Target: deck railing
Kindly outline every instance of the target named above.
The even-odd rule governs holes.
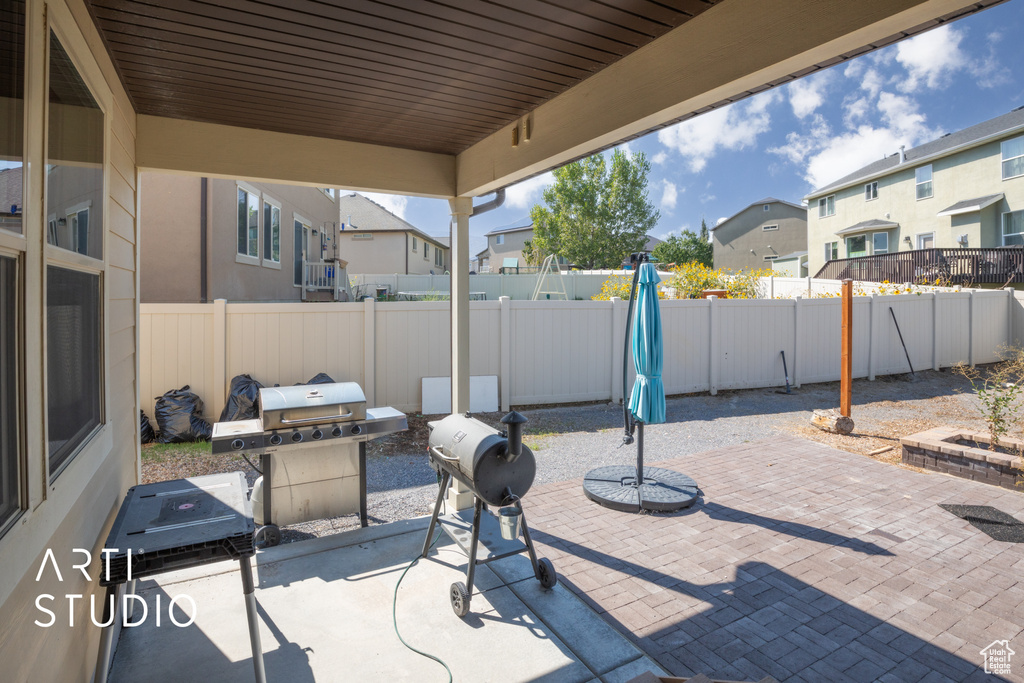
[[[335,301],[348,301],[348,286],[346,270],[334,262],[313,262],[303,261],[304,283],[302,297],[304,301],[310,292],[331,292]]]
[[[840,280],[848,278],[862,281],[904,283],[937,283],[947,285],[1003,284],[1024,283],[1024,246],[992,248],[934,248],[828,261],[814,277]]]

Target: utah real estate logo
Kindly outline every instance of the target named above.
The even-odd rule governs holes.
[[[986,674],[1009,675],[1011,667],[1010,663],[1012,655],[1016,653],[1010,648],[1008,640],[996,640],[980,651],[980,653],[984,658],[984,671]]]

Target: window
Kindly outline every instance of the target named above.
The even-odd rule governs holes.
[[[424,247],[423,256],[425,260],[428,259],[429,255],[429,251],[430,247],[429,243],[424,243]]]
[[[1006,179],[1024,175],[1024,136],[1005,141],[1001,143],[1002,165],[1002,179]]]
[[[21,509],[19,425],[18,386],[18,303],[21,289],[18,285],[18,260],[8,256],[0,256],[0,528]]]
[[[765,211],[766,212],[770,210],[770,205],[768,204],[764,204],[763,207],[763,211]]]
[[[877,199],[878,195],[878,185],[877,181],[865,184],[865,200],[868,201],[872,200]]]
[[[281,212],[281,208],[264,199],[264,215],[263,219],[264,225],[263,256],[263,260],[276,264],[280,264],[280,252]]]
[[[353,233],[351,237],[352,240],[368,240],[373,239],[373,233]]]
[[[495,244],[498,245],[503,245],[505,242],[505,235],[501,234],[500,234],[495,237]]]
[[[819,218],[831,216],[835,214],[835,195],[829,195],[829,196],[821,198],[818,201]]]
[[[413,252],[417,252],[418,248],[417,238],[413,235],[411,243]]]
[[[1017,245],[1024,245],[1024,211],[1016,211],[1003,214],[1002,237],[1002,243],[1004,246]]]
[[[839,259],[838,252],[838,241],[834,241],[825,243],[825,261],[834,260]]]
[[[934,233],[917,234],[917,249],[929,249],[934,247]]]
[[[762,226],[762,230],[765,231],[777,231],[779,228],[778,224],[769,224],[771,225],[766,225]]]
[[[779,256],[777,255],[767,255],[763,257],[764,262],[765,261],[773,261],[779,258]]]
[[[309,235],[310,227],[300,219],[296,218],[294,222],[293,255],[293,285],[301,287],[304,283],[304,262],[307,258],[307,252],[309,245]]]
[[[847,257],[850,258],[858,257],[867,255],[866,239],[866,235],[858,235],[860,236],[849,237],[846,239]]]
[[[239,187],[237,191],[237,230],[238,240],[237,253],[242,256],[259,258],[259,199],[257,195]]]
[[[50,34],[45,203],[47,215],[53,217],[52,228],[48,220],[48,242],[74,257],[55,251],[48,254],[45,276],[45,376],[47,457],[51,482],[100,428],[104,420],[103,353],[103,252],[104,219],[102,212],[104,189],[103,177],[105,125],[104,114],[56,35]]]
[[[333,200],[335,197],[335,188],[317,188],[322,192]]]
[[[888,232],[879,232],[872,235],[872,244],[873,254],[881,254],[888,253]]]
[[[931,164],[916,168],[916,197],[918,200],[933,197],[932,178],[932,168]]]
[[[439,248],[435,248],[435,255],[434,260],[435,266],[443,268],[444,264],[444,255],[443,250]]]

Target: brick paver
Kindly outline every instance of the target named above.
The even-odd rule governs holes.
[[[655,463],[693,476],[704,496],[691,510],[669,515],[624,514],[603,508],[584,498],[581,480],[537,487],[525,502],[534,536],[566,585],[674,675],[756,680],[769,675],[781,681],[951,681],[1001,680],[983,673],[981,650],[993,641],[1007,639],[1017,653],[1009,680],[1024,680],[1024,544],[999,543],[937,506],[942,503],[994,506],[1024,521],[1024,494],[939,474],[913,472],[796,438],[782,437]]]

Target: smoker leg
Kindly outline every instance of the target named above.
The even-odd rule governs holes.
[[[366,527],[368,523],[367,508],[367,485],[366,462],[366,441],[360,441],[358,447],[358,460],[360,483],[360,507],[359,514],[361,527]]]
[[[467,572],[467,589],[470,599],[472,594],[475,574],[476,560],[479,538],[481,517],[483,510],[483,501],[479,498],[475,498],[473,525]]]
[[[250,563],[250,557],[244,557],[239,560],[245,601],[255,677],[256,683],[266,683],[266,677],[260,636],[256,602],[254,591],[254,583]]]
[[[118,590],[118,584],[106,588],[104,600],[103,623],[112,622],[102,629],[96,668],[95,683],[106,683],[109,672],[109,666],[115,628],[113,617],[116,612],[116,601]],[[110,603],[111,596],[115,597],[115,607],[112,614]]]
[[[450,477],[449,472],[443,472],[433,513],[428,528],[421,556],[427,557],[439,514]]]
[[[530,536],[525,514],[522,507],[521,501],[517,498],[513,503],[520,512],[520,518],[521,528],[527,550],[535,573],[535,577],[539,578],[538,562],[535,550]]]

